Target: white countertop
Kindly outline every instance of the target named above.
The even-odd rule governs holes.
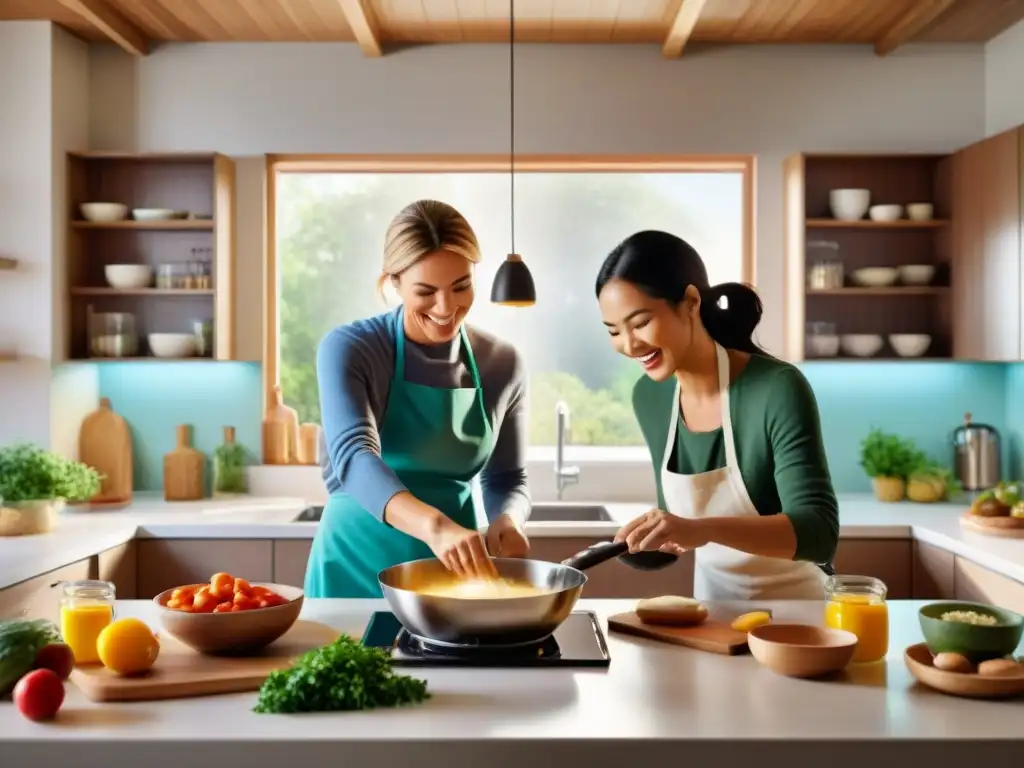
[[[324,713],[283,716],[254,714],[255,693],[154,702],[92,704],[71,684],[58,720],[35,724],[20,717],[9,702],[0,703],[0,748],[4,765],[117,765],[168,766],[215,764],[215,757],[245,766],[316,764],[328,754],[333,765],[469,765],[471,753],[491,767],[529,758],[533,765],[555,765],[553,750],[568,739],[575,747],[566,757],[579,766],[597,757],[596,766],[640,754],[668,757],[683,744],[718,748],[718,759],[730,749],[760,749],[759,738],[778,745],[816,739],[849,755],[835,740],[847,740],[861,746],[892,740],[939,741],[944,749],[983,748],[986,740],[999,739],[1020,753],[1022,704],[957,699],[920,687],[910,676],[901,657],[905,647],[922,640],[915,615],[922,602],[891,602],[891,648],[886,662],[852,667],[832,680],[809,681],[784,678],[763,668],[750,656],[722,656],[616,634],[608,634],[611,665],[606,669],[409,669],[407,673],[427,679],[432,698],[416,707],[352,713]],[[372,611],[386,608],[385,601],[309,600],[302,614],[359,638]],[[777,620],[821,624],[822,602],[772,603]],[[601,619],[632,607],[632,601],[581,601],[577,609],[595,610]],[[119,615],[137,615],[157,626],[149,601],[122,601],[118,606]],[[736,613],[750,606],[712,606]],[[187,761],[180,749],[194,750]]]
[[[140,494],[130,506],[120,511],[91,511],[86,507],[71,508],[62,515],[59,527],[49,534],[26,537],[0,538],[0,589],[120,545],[134,538],[240,538],[267,539],[312,538],[318,524],[291,522],[307,504],[300,498],[247,497],[225,500],[167,503],[158,495]],[[963,504],[880,503],[868,494],[839,495],[842,538],[912,538],[943,548],[1024,583],[1024,540],[1000,539],[963,530],[958,521],[967,507]],[[621,524],[647,510],[647,504],[605,504],[616,522],[528,522],[526,531],[530,537],[565,536],[602,538],[612,536]]]

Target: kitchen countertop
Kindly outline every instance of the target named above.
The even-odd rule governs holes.
[[[307,504],[299,498],[245,497],[233,499],[167,503],[159,496],[140,494],[130,506],[121,510],[94,510],[84,507],[72,508],[62,514],[59,528],[48,534],[26,537],[0,538],[0,589],[120,545],[135,538],[205,539],[209,538],[252,539],[309,539],[314,535],[317,523],[290,523]],[[1024,582],[1024,539],[1000,539],[963,530],[958,521],[967,504],[880,503],[868,494],[840,494],[841,537],[915,539],[955,553],[1020,582]],[[611,537],[622,524],[649,508],[643,504],[606,504],[614,522],[527,522],[529,537],[564,536],[591,538]]]
[[[851,667],[835,679],[812,681],[783,678],[763,668],[750,656],[722,656],[609,633],[610,668],[598,670],[413,669],[408,673],[427,679],[432,698],[421,706],[354,713],[325,713],[283,716],[253,714],[254,693],[154,702],[92,704],[71,684],[58,720],[36,724],[22,718],[10,703],[0,703],[0,750],[5,768],[34,765],[77,766],[145,765],[150,768],[236,764],[250,767],[331,763],[364,766],[423,766],[620,765],[646,759],[677,762],[684,754],[691,765],[737,765],[740,760],[782,758],[797,764],[864,765],[866,760],[929,759],[935,765],[984,761],[986,756],[1007,758],[1021,754],[1020,703],[979,701],[949,697],[916,684],[903,663],[903,648],[922,639],[915,615],[922,601],[890,602],[891,646],[886,662]],[[359,637],[372,611],[386,607],[385,601],[309,600],[301,615]],[[821,624],[822,602],[770,603],[777,620]],[[581,601],[577,608],[594,610],[602,618],[632,608],[633,601]],[[135,615],[158,627],[149,601],[119,601],[119,616]],[[750,605],[712,607],[712,611],[743,611]]]

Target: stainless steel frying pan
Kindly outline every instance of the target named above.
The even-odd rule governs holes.
[[[497,558],[493,560],[500,577],[515,582],[524,582],[542,588],[544,593],[525,597],[465,598],[427,594],[420,591],[425,585],[455,578],[438,559],[425,559],[408,562],[382,570],[377,576],[383,593],[396,617],[413,635],[438,644],[457,646],[512,646],[536,643],[551,635],[571,613],[587,581],[585,570],[617,557],[632,567],[643,570],[659,570],[677,561],[676,555],[654,551],[629,554],[626,543],[600,542],[560,563],[512,558]]]

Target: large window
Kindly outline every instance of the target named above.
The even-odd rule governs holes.
[[[523,354],[531,379],[531,445],[548,447],[555,442],[555,403],[563,399],[571,408],[571,444],[595,446],[635,446],[643,443],[631,409],[631,388],[641,373],[637,364],[613,352],[597,308],[593,285],[599,265],[612,247],[634,231],[655,228],[677,233],[693,244],[706,260],[712,282],[752,280],[750,233],[752,172],[749,159],[613,163],[532,160],[516,178],[516,248],[533,272],[538,294],[537,306],[525,310],[489,304],[490,283],[510,248],[509,177],[494,161],[451,165],[437,160],[424,172],[422,163],[394,161],[377,170],[370,161],[270,161],[274,248],[271,263],[277,286],[276,301],[269,302],[277,330],[269,335],[278,357],[277,373],[288,401],[305,421],[320,421],[314,357],[319,340],[331,327],[386,310],[375,292],[386,224],[401,207],[418,198],[437,198],[458,207],[476,230],[485,257],[478,270],[477,300],[468,321],[513,342]]]

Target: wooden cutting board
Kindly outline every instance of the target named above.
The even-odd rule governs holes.
[[[111,408],[110,400],[105,397],[100,399],[99,408],[88,415],[82,422],[79,437],[79,460],[104,475],[99,493],[89,501],[96,504],[113,504],[130,502],[132,498],[133,478],[133,457],[130,430],[124,419]]]
[[[100,666],[84,666],[73,670],[70,679],[90,700],[100,702],[156,700],[256,691],[271,672],[287,667],[294,659],[306,652],[333,642],[340,633],[323,624],[299,620],[285,635],[258,655],[237,658],[206,656],[197,653],[165,633],[160,633],[161,649],[155,665],[147,674],[137,677],[121,677]]]
[[[178,425],[176,429],[177,442],[175,448],[164,456],[164,497],[166,501],[189,501],[202,499],[205,495],[205,456],[191,446],[190,425]]]
[[[688,627],[674,627],[648,624],[644,624],[633,611],[613,616],[608,619],[609,630],[696,649],[726,655],[737,655],[749,652],[746,633],[733,630],[727,622],[710,619],[699,625]]]

